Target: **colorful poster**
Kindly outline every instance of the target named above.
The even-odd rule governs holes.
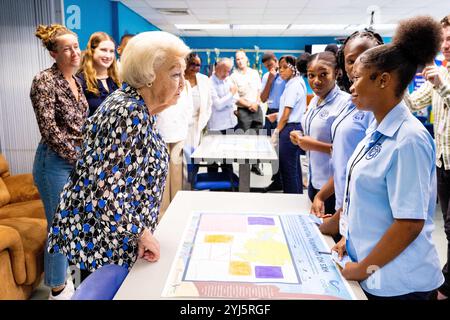
[[[194,213],[186,231],[165,286],[162,296],[167,297],[262,299],[355,299],[347,281],[343,278],[331,258],[330,250],[315,224],[308,215],[240,214]]]

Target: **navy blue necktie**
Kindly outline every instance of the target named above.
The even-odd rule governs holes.
[[[378,142],[380,138],[383,134],[376,130],[372,133],[372,134],[370,139],[368,143],[367,143],[365,147],[364,152],[366,152],[372,148],[376,143],[377,142]]]

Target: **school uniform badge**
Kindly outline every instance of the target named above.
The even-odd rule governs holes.
[[[322,120],[327,119],[329,115],[329,111],[327,110],[322,111],[319,115],[319,116]]]
[[[359,111],[353,115],[353,120],[358,121],[360,121],[364,119],[365,115],[366,114],[362,111]]]
[[[381,151],[381,144],[377,144],[371,148],[367,154],[366,157],[367,160],[370,160],[376,157]]]

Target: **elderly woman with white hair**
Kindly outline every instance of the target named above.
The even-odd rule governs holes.
[[[83,134],[84,141],[81,150],[81,155],[61,194],[60,201],[49,234],[48,249],[50,253],[62,252],[68,257],[69,261],[80,269],[83,278],[103,265],[114,264],[130,268],[139,257],[151,262],[158,261],[160,254],[159,243],[152,234],[156,226],[168,168],[168,155],[166,146],[155,127],[155,115],[177,102],[185,83],[184,79],[185,59],[190,49],[177,37],[168,33],[157,31],[138,34],[130,40],[122,56],[121,77],[124,82],[123,87],[110,95],[102,104],[99,109],[86,123]]]

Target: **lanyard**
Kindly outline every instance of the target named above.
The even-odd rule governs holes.
[[[351,114],[356,110],[356,106],[354,106],[349,112],[342,117],[336,125],[333,132],[332,131],[331,143],[333,143],[336,132],[340,124]],[[339,115],[335,118],[338,119],[341,114],[342,114],[345,109],[345,108],[338,114]]]
[[[349,171],[347,177],[347,185],[346,192],[344,200],[348,208],[349,202],[349,194],[350,184],[352,172],[354,168],[364,157],[378,142],[383,136],[384,135],[380,135],[380,136],[374,143],[371,148],[367,148],[367,150],[363,153],[361,157],[358,156],[363,152],[366,147],[366,145],[365,144],[361,150],[360,150],[350,166]]]

